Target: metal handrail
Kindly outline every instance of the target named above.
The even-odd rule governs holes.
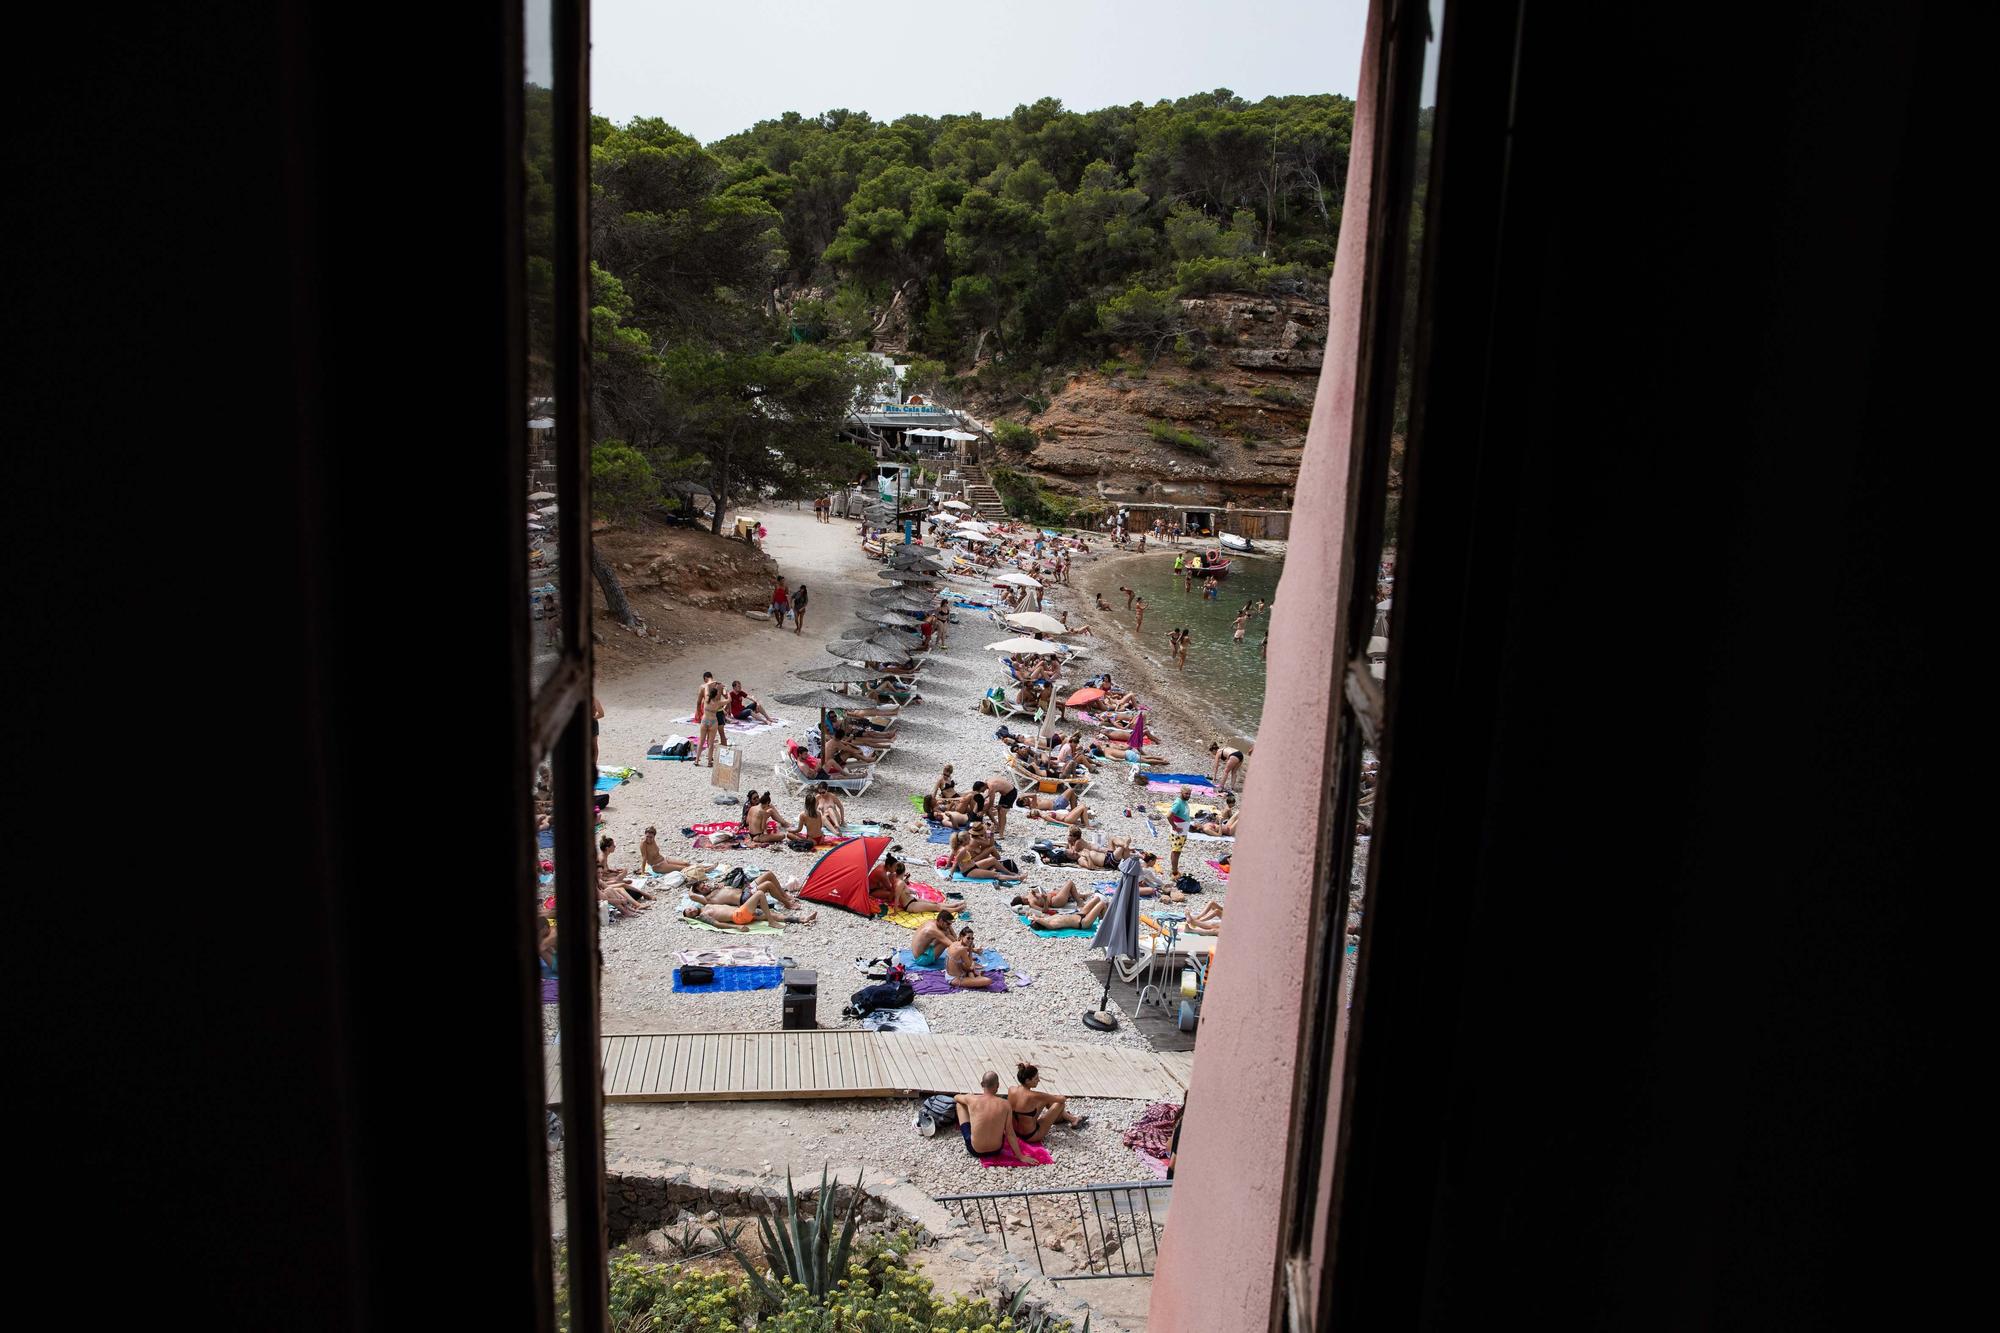
[[[1011,1243],[1001,1202],[1019,1198],[1025,1211],[1039,1274],[1056,1282],[1124,1277],[1152,1277],[1157,1259],[1157,1226],[1150,1203],[1154,1191],[1171,1191],[1171,1181],[1145,1181],[1065,1188],[1028,1189],[936,1196],[936,1201],[952,1209],[960,1218],[977,1217],[983,1236],[998,1232],[1005,1253],[1011,1253]],[[1065,1274],[1048,1274],[1034,1200],[1075,1198],[1084,1265],[1091,1271]],[[1134,1221],[1128,1254],[1126,1229],[1119,1219],[1120,1195],[1126,1212]],[[1096,1218],[1096,1243],[1091,1242],[1091,1218]],[[1108,1199],[1111,1211],[1108,1226],[1103,1208]],[[1115,1261],[1109,1249],[1113,1239],[1118,1247]],[[1067,1207],[1060,1212],[1060,1221],[1067,1221]],[[1136,1225],[1143,1209],[1144,1227]],[[990,1222],[986,1211],[989,1203],[993,1206]],[[1085,1209],[1084,1196],[1090,1196],[1088,1213]]]

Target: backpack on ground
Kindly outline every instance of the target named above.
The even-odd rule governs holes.
[[[919,1133],[927,1137],[934,1137],[944,1128],[956,1122],[956,1106],[954,1098],[948,1094],[932,1094],[922,1102],[916,1114],[915,1125]]]
[[[914,1001],[914,990],[903,974],[903,968],[893,966],[888,979],[863,988],[852,995],[844,1014],[849,1017],[861,1018],[876,1010],[907,1007]]]

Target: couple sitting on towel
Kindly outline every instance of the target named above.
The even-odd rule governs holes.
[[[1032,927],[1039,930],[1083,929],[1093,926],[1108,908],[1108,900],[1096,894],[1083,894],[1072,879],[1059,890],[1038,890],[1014,897],[1010,904],[1025,909],[1024,914]],[[1056,910],[1065,907],[1072,909],[1066,913]]]
[[[970,926],[959,926],[954,935],[955,914],[946,909],[915,930],[909,947],[914,960],[920,968],[933,969],[942,961],[950,986],[967,989],[989,989],[993,981],[978,962],[976,942]]]
[[[1046,862],[1059,865],[1071,864],[1094,870],[1115,869],[1131,850],[1128,840],[1122,836],[1110,839],[1107,847],[1099,848],[1086,843],[1082,828],[1071,827],[1065,846],[1058,848],[1045,841],[1033,844],[1032,849]]]
[[[1068,1113],[1065,1098],[1037,1091],[1039,1072],[1036,1066],[1024,1063],[1017,1066],[1017,1085],[1004,1097],[1000,1095],[998,1074],[988,1071],[981,1076],[981,1093],[955,1095],[954,1100],[961,1135],[971,1155],[982,1158],[1006,1150],[1018,1158],[1027,1159],[1021,1144],[1041,1144],[1054,1124],[1067,1124],[1081,1130],[1088,1122],[1086,1117]]]

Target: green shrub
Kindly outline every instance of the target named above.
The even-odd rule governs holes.
[[[1109,359],[1102,362],[1099,367],[1100,373],[1108,378],[1114,378],[1129,372],[1132,368],[1123,361],[1115,359]]]
[[[606,440],[593,446],[591,455],[592,489],[592,507],[598,516],[618,520],[628,520],[658,501],[660,493],[657,477],[644,455],[624,441]]]
[[[1207,347],[1205,337],[1198,334],[1181,334],[1176,337],[1174,344],[1175,357],[1183,364],[1191,368],[1205,368],[1213,364],[1213,358]]]
[[[1298,395],[1286,389],[1273,386],[1259,386],[1250,390],[1251,395],[1261,400],[1282,406],[1291,407],[1303,406],[1304,402]]]
[[[1055,527],[1070,526],[1074,513],[1074,505],[1046,490],[1031,476],[1002,467],[988,469],[988,478],[1010,516],[1042,526]]]
[[[1206,458],[1212,458],[1216,452],[1215,445],[1202,437],[1167,423],[1155,421],[1148,423],[1147,432],[1154,441]]]
[[[1032,450],[1039,441],[1038,435],[1032,428],[1012,422],[1000,421],[993,426],[993,436],[998,445],[1011,451],[1024,453]]]

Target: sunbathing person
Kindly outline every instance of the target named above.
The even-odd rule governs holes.
[[[1030,808],[1027,815],[1031,819],[1045,819],[1078,828],[1088,826],[1092,817],[1090,809],[1079,802],[1072,808],[1055,807],[1046,812],[1036,808]],[[1048,799],[1062,802],[1066,805],[1068,801],[1067,795],[1059,795]]]
[[[973,817],[968,813],[940,803],[935,796],[925,796],[922,801],[922,812],[929,821],[956,828],[962,828],[970,822]]]
[[[1067,1124],[1080,1129],[1088,1123],[1087,1117],[1071,1114],[1066,1110],[1066,1098],[1038,1091],[1039,1071],[1035,1065],[1023,1063],[1017,1066],[1017,1084],[1007,1095],[1013,1131],[1022,1142],[1041,1144],[1054,1124]]]
[[[1069,880],[1061,889],[1049,890],[1030,890],[1011,899],[1010,905],[1023,906],[1042,911],[1051,911],[1065,907],[1081,907],[1087,897],[1095,897],[1082,893],[1074,880]]]
[[[756,890],[739,906],[731,907],[718,904],[690,906],[680,913],[684,917],[693,920],[703,920],[720,928],[746,931],[755,923],[786,923],[811,924],[817,917],[816,910],[802,915],[775,909],[763,891]]]
[[[610,865],[610,857],[616,846],[614,839],[607,835],[600,839],[598,859],[598,874],[601,883],[619,883],[626,894],[643,904],[651,901],[654,895],[626,882],[627,872]]]
[[[967,926],[961,928],[958,938],[946,951],[944,959],[948,983],[955,988],[986,989],[991,987],[992,979],[977,961],[975,940],[971,928]]]
[[[906,866],[894,854],[890,854],[869,872],[869,896],[888,911],[907,911],[913,900]]]
[[[886,747],[872,747],[851,742],[840,737],[837,733],[828,728],[822,750],[822,762],[826,764],[829,772],[839,773],[849,764],[869,765],[884,752]]]
[[[754,894],[761,893],[790,910],[800,910],[800,902],[796,894],[803,886],[803,877],[782,882],[773,872],[763,871],[756,879],[739,886],[709,885],[705,881],[689,886],[689,897],[703,905],[734,907],[741,905]]]
[[[1198,906],[1187,915],[1183,928],[1188,932],[1206,935],[1219,935],[1222,922],[1224,904],[1218,901],[1209,901]]]
[[[946,952],[955,942],[954,924],[955,914],[948,909],[937,913],[934,919],[927,921],[914,931],[909,948],[915,962],[919,967],[931,969],[939,966]]]
[[[644,832],[640,848],[640,856],[646,868],[662,873],[688,870],[692,863],[665,857],[657,841],[657,829],[649,825]]]
[[[953,859],[952,865],[955,872],[965,879],[1000,880],[1012,877],[1002,866],[996,851],[981,851],[978,843],[969,841],[960,847]]]
[[[835,833],[820,809],[820,799],[815,791],[809,790],[804,793],[802,814],[796,824],[789,829],[789,836],[807,840],[816,844],[834,840]]]
[[[1030,908],[1024,914],[1030,926],[1038,930],[1088,929],[1094,926],[1108,908],[1109,900],[1093,895],[1076,911],[1061,913]]]
[[[1211,818],[1193,821],[1189,825],[1189,831],[1215,837],[1235,837],[1240,811],[1236,808],[1233,794],[1226,797],[1226,808]]]

